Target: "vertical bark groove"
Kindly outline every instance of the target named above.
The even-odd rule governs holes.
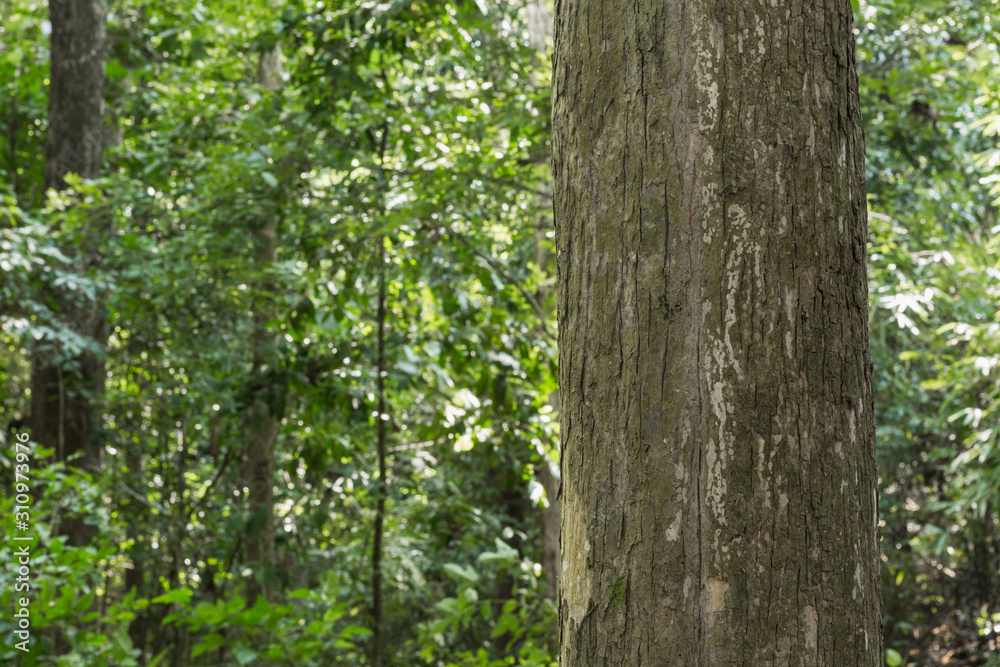
[[[868,353],[864,149],[854,58],[851,8],[848,0],[635,0],[558,0],[555,31],[553,145],[558,258],[563,509],[561,622],[562,665],[879,665],[882,661],[871,364]]]

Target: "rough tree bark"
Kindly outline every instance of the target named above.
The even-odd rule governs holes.
[[[44,172],[45,189],[66,189],[65,175],[72,172],[85,179],[98,178],[101,169],[104,74],[105,70],[107,6],[105,0],[66,0],[49,3],[50,36],[50,84]],[[68,360],[59,360],[59,354],[45,346],[36,346],[33,352],[32,369],[32,438],[37,444],[55,449],[59,461],[78,453],[83,454],[77,463],[82,469],[93,470],[100,462],[103,449],[100,439],[100,400],[104,390],[105,367],[102,355],[88,351]],[[104,346],[108,336],[108,321],[99,303],[81,307],[68,299],[58,298],[63,318],[78,333]],[[70,518],[61,527],[71,545],[81,546],[89,542],[93,530],[79,520]],[[81,262],[87,264],[96,260],[89,248],[79,248]],[[103,223],[99,217],[95,219],[95,237]]]
[[[851,4],[846,0],[673,0],[559,0],[554,67],[554,171],[559,280],[560,390],[562,405],[562,531],[561,628],[562,665],[878,665],[882,663],[873,407],[867,321],[864,148],[854,56]]]

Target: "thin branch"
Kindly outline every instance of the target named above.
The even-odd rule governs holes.
[[[188,517],[194,517],[201,504],[208,498],[215,485],[225,471],[236,447],[230,447],[227,451],[221,464],[216,474],[211,481],[202,496],[193,503]]]

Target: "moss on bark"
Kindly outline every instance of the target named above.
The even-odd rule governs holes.
[[[639,0],[561,0],[557,12],[554,70],[554,177],[560,296],[559,306],[563,508],[562,665],[878,665],[882,663],[871,366],[868,353],[864,155],[849,1]]]

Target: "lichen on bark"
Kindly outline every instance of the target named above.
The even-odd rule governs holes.
[[[847,0],[691,0],[638,2],[561,0],[557,8],[554,77],[553,143],[558,260],[563,507],[562,665],[879,665],[881,656],[871,363],[868,355],[864,151],[854,59],[851,6]]]

